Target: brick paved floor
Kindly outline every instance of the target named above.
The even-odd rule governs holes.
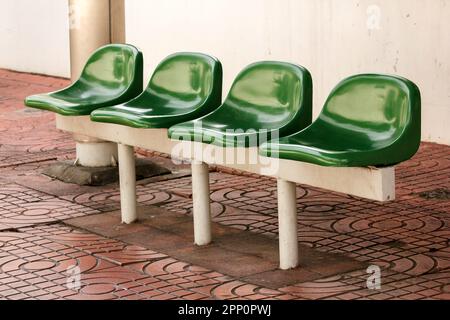
[[[57,181],[40,174],[41,169],[59,160],[74,158],[74,144],[69,135],[55,130],[53,114],[23,107],[23,98],[29,94],[54,90],[67,84],[68,80],[0,70],[0,299],[331,299],[450,299],[450,147],[423,142],[417,155],[397,168],[397,200],[384,204],[301,185],[297,186],[299,236],[302,252],[301,268],[287,272],[276,271],[276,237],[277,233],[276,190],[275,180],[254,175],[240,175],[233,171],[219,170],[211,173],[211,195],[216,244],[202,249],[192,247],[191,198],[190,178],[185,166],[175,174],[143,180],[138,183],[138,197],[141,213],[147,220],[128,226],[118,224],[119,195],[117,184],[100,187],[78,186]],[[367,276],[366,267],[370,264],[378,265],[382,271],[381,290],[368,290],[366,284]],[[74,290],[67,286],[68,275],[76,266],[81,270],[81,290]],[[168,162],[163,156],[146,152],[160,162]]]

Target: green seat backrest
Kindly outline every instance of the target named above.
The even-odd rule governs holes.
[[[219,123],[224,122],[230,124],[232,123],[234,128],[249,129],[280,129],[280,136],[295,132],[309,125],[312,118],[312,81],[309,72],[303,67],[289,63],[270,61],[264,61],[251,64],[247,67],[237,76],[223,105],[210,116]]]
[[[172,114],[167,108],[177,111],[174,109],[181,109],[187,112],[195,110],[202,107],[199,116],[207,113],[215,109],[221,103],[222,79],[222,67],[220,62],[211,56],[199,53],[187,52],[181,52],[170,55],[157,66],[144,93],[130,104],[135,105],[145,105],[146,101],[151,106],[158,107],[161,113]]]
[[[408,159],[416,152],[420,144],[421,130],[421,102],[419,89],[416,85],[407,79],[395,76],[372,74],[362,74],[349,77],[338,84],[330,94],[321,113],[310,129],[316,132],[326,132],[330,135],[329,127],[333,128],[334,140],[344,140],[351,141],[355,148],[361,150],[377,150],[388,147],[393,149],[390,155],[391,160],[398,162]]]
[[[142,53],[136,48],[130,45],[118,44],[110,44],[97,49],[90,57],[86,63],[78,80],[72,86],[74,89],[79,90],[87,89],[96,91],[101,96],[103,92],[114,96],[114,93],[121,94],[125,91],[130,90],[130,99],[136,96],[142,90],[143,72],[143,60]],[[123,97],[122,101],[126,101],[126,97]]]

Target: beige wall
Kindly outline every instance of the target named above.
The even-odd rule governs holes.
[[[450,117],[450,0],[212,0],[126,0],[126,41],[140,47],[144,53],[147,79],[157,62],[174,51],[202,51],[217,56],[224,64],[224,95],[235,76],[245,65],[257,60],[269,59],[290,61],[304,65],[312,72],[314,83],[314,115],[318,114],[328,93],[337,82],[348,75],[363,72],[378,72],[399,74],[416,82],[422,90],[422,125],[423,140],[450,144],[450,129],[446,127]],[[70,77],[68,0],[0,0],[0,68]]]
[[[0,68],[6,68],[21,71],[39,73],[66,77],[70,76],[69,26],[68,13],[68,2],[64,0],[0,0]]]
[[[450,0],[233,0],[173,0],[169,1],[151,0],[126,0],[126,41],[140,47],[144,53],[147,79],[158,61],[174,51],[202,51],[216,56],[222,61],[224,68],[224,92],[226,93],[235,75],[248,63],[264,59],[284,60],[302,64],[312,72],[314,83],[314,114],[318,114],[328,93],[337,82],[348,75],[364,72],[394,73],[409,78],[418,84],[422,93],[423,122],[422,131],[424,140],[450,144],[450,129],[446,126],[450,118]]]

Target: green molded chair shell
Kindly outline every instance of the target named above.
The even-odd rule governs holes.
[[[276,134],[287,135],[306,127],[311,123],[312,113],[312,82],[310,74],[306,69],[300,66],[288,63],[271,61],[264,61],[251,64],[241,71],[233,83],[226,99],[218,109],[203,117],[195,120],[179,124],[169,128],[169,138],[177,140],[197,141],[227,147],[248,147],[258,145],[261,141],[265,141]],[[260,136],[260,129],[266,131]]]
[[[330,94],[319,117],[307,128],[295,134],[261,145],[259,154],[312,163],[324,166],[387,166],[396,164],[412,157],[419,148],[421,133],[421,105],[420,92],[417,86],[409,80],[395,76],[372,74],[362,74],[349,77],[338,84]]]
[[[56,91],[44,94],[39,94],[30,96],[25,99],[25,104],[30,107],[47,110],[67,116],[77,116],[88,115],[94,110],[101,107],[122,103],[135,97],[141,93],[143,85],[143,59],[142,54],[138,49],[133,46],[124,44],[110,44],[97,49],[89,58],[78,80],[66,88]]]
[[[122,104],[95,110],[91,115],[91,121],[112,123],[139,128],[168,128],[172,125],[200,117],[212,111],[219,106],[221,102],[222,80],[222,65],[216,58],[200,53],[183,52],[170,55],[157,66],[145,91],[133,100]]]

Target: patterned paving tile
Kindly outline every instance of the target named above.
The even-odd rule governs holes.
[[[8,299],[36,298],[41,299],[175,299],[183,298],[194,299],[222,299],[231,296],[245,298],[256,294],[266,297],[274,297],[283,294],[279,291],[236,282],[232,278],[211,270],[180,261],[160,253],[136,246],[130,246],[125,243],[76,230],[60,225],[29,227],[20,229],[16,232],[0,232],[0,297]],[[73,274],[69,271],[77,267],[80,271],[81,288],[77,289],[70,289],[67,284]]]
[[[68,80],[0,70],[0,230],[0,298],[13,299],[245,299],[450,299],[450,199],[442,195],[450,189],[450,147],[431,143],[422,143],[418,153],[410,160],[399,165],[396,170],[396,184],[397,200],[384,204],[301,185],[297,186],[299,242],[321,252],[341,254],[359,261],[380,266],[382,271],[382,285],[380,290],[369,290],[366,285],[367,273],[362,270],[274,289],[265,288],[210,270],[184,262],[151,249],[73,229],[57,223],[66,219],[119,209],[119,192],[115,185],[93,189],[61,184],[39,174],[41,168],[56,159],[74,158],[74,143],[68,134],[55,130],[53,114],[23,107],[23,98],[29,94],[53,90],[68,84]],[[277,238],[276,183],[272,179],[218,167],[211,174],[211,193],[213,220],[223,225]],[[191,214],[192,206],[190,177],[182,177],[175,179],[139,183],[138,200],[141,205],[153,205],[185,215]],[[82,272],[82,288],[77,292],[66,287],[68,266],[78,266]],[[142,154],[163,157],[168,156],[140,150]]]
[[[86,206],[104,212],[112,211],[120,209],[120,192],[117,187],[112,189],[88,193],[74,194],[60,197],[63,199],[78,204]],[[180,197],[171,193],[148,187],[137,185],[137,201],[143,205],[150,205],[163,204],[178,201]]]
[[[25,226],[42,223],[49,223],[75,217],[97,213],[100,212],[90,208],[64,200],[30,189],[14,184],[3,184],[0,190],[0,220],[2,225],[0,230]]]

